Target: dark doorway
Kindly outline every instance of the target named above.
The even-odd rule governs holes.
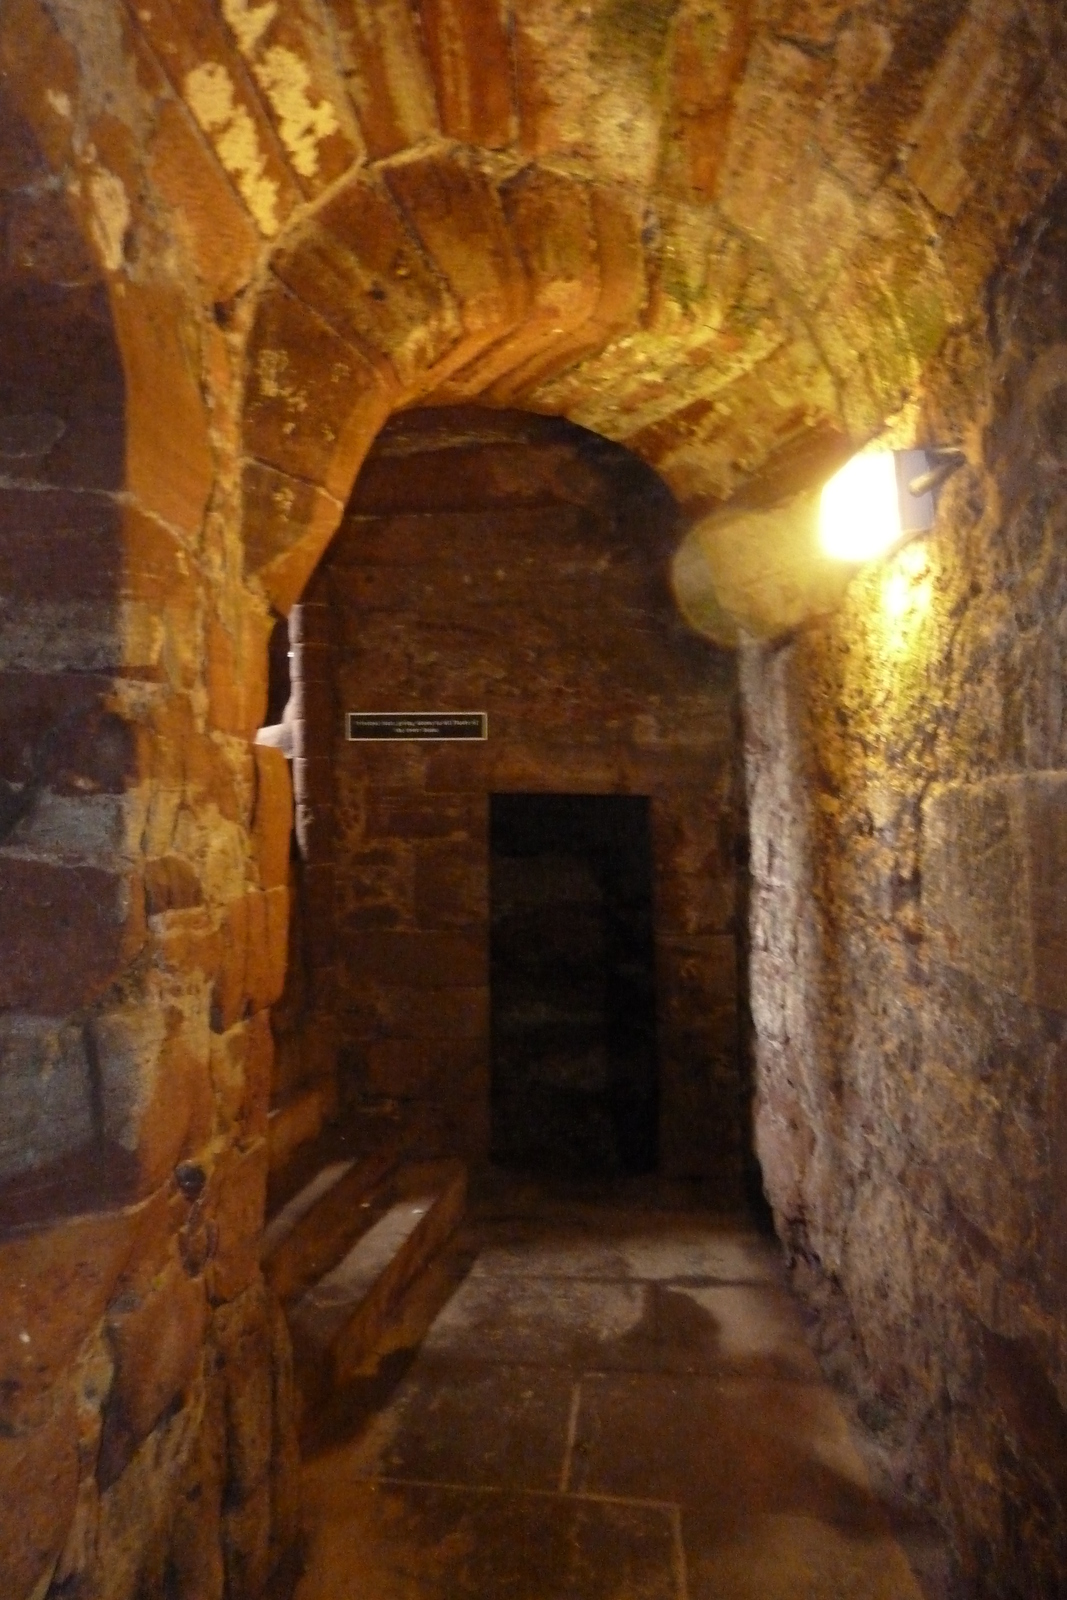
[[[610,795],[510,794],[491,796],[492,1156],[503,1166],[593,1176],[635,1174],[655,1168],[657,1155],[657,1090],[651,846],[648,797]]]

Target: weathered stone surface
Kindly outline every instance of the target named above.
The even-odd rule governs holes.
[[[1064,746],[1059,635],[1065,600],[1062,476],[1040,419],[1067,303],[1063,266],[1064,204],[1059,194],[989,286],[991,317],[945,353],[927,399],[934,432],[982,418],[972,469],[941,500],[936,535],[855,576],[838,615],[781,651],[751,651],[745,670],[754,881],[752,977],[758,1060],[757,1140],[767,1189],[807,1290],[839,1331],[833,1360],[860,1392],[886,1408],[885,1443],[902,1482],[938,1509],[952,1536],[968,1597],[1056,1593],[1065,1581],[1064,1303],[1060,1243],[1064,1060],[1063,975]]]
[[[236,1129],[244,1137],[259,1137],[266,1133],[272,1066],[274,1053],[269,1011],[263,1010],[220,1035],[212,1034],[210,1045],[211,1074],[216,1100],[217,1117],[224,1130]]]
[[[217,1164],[210,1178],[210,1205],[217,1231],[217,1245],[208,1273],[208,1289],[213,1302],[232,1301],[257,1281],[259,1269],[259,1237],[263,1224],[266,1200],[267,1148],[265,1140],[255,1140],[243,1151],[230,1149]]]
[[[165,1008],[160,996],[153,1007],[135,1003],[99,1014],[92,1022],[90,1037],[103,1137],[128,1154],[130,1165],[128,1180],[140,1195],[159,1187],[186,1149],[197,1150],[211,1132],[213,1109],[208,1064],[209,1035],[204,1003],[187,1018],[175,1007]]]
[[[442,131],[460,143],[493,150],[507,146],[514,137],[514,110],[512,99],[513,68],[507,16],[499,0],[459,0],[419,0],[419,14],[435,81]]]
[[[257,744],[255,748],[256,772],[256,793],[253,817],[253,838],[261,884],[264,889],[287,887],[292,823],[292,785],[287,759],[281,751]]]
[[[0,1336],[0,1365],[4,1433],[12,1437],[48,1414],[41,1398],[60,1385],[65,1374],[73,1367],[77,1350],[98,1323],[128,1259],[142,1241],[152,1204],[13,1233],[0,1243],[0,1270],[6,1314]]]
[[[371,0],[334,0],[333,8],[340,36],[345,70],[369,152],[374,156],[385,156],[420,142],[437,131],[436,106],[429,66],[422,48],[415,10],[397,3],[378,4]]]
[[[216,1382],[209,1387],[196,1448],[191,1452],[177,1488],[175,1513],[171,1533],[166,1573],[167,1581],[178,1600],[223,1600],[225,1581],[222,1527],[222,1505],[226,1473],[226,1425],[222,1385]]]
[[[140,22],[142,31],[178,96],[184,101],[213,153],[263,237],[273,238],[299,198],[299,190],[265,111],[250,82],[238,52],[232,48],[216,15],[197,7],[165,0]]]
[[[4,853],[0,858],[0,904],[4,908],[0,925],[0,1005],[57,1015],[66,1005],[90,1002],[114,979],[142,940],[127,874],[88,865],[61,865]]]
[[[72,1401],[65,1396],[48,1420],[34,1429],[0,1437],[0,1491],[9,1510],[0,1526],[0,1570],[11,1594],[30,1596],[43,1591],[39,1586],[47,1584],[61,1552],[74,1511],[78,1479],[78,1463]]]
[[[222,170],[213,163],[204,161],[200,140],[179,105],[173,103],[162,106],[150,152],[152,178],[163,198],[173,209],[175,226],[187,244],[212,300],[222,305],[248,284],[262,240],[247,209],[242,205]]]
[[[109,1334],[115,1358],[115,1374],[106,1407],[96,1475],[104,1491],[125,1469],[135,1452],[170,1407],[180,1399],[199,1367],[208,1311],[203,1279],[189,1278],[179,1261],[173,1263],[137,1304],[126,1307],[122,1296],[109,1319]]]
[[[247,574],[260,580],[272,605],[284,612],[298,599],[340,520],[343,504],[316,484],[277,471],[260,462],[248,462],[243,469],[243,492],[249,536],[244,549]]]
[[[1062,1379],[1063,1202],[1047,1174],[1063,1161],[1057,870],[1033,871],[1058,812],[1027,803],[1017,842],[1032,887],[1004,902],[1025,926],[1014,957],[991,941],[973,879],[945,854],[921,883],[922,799],[936,822],[941,793],[1063,768],[1060,645],[1062,248],[1026,226],[1063,172],[1065,19],[1055,0],[660,5],[331,1],[320,5],[5,1],[0,18],[0,666],[0,831],[4,836],[0,1003],[63,1043],[14,1055],[19,1152],[2,1203],[20,1227],[169,1183],[176,1159],[219,1175],[221,1290],[241,1292],[258,1204],[238,1204],[235,1149],[262,1128],[263,1010],[280,985],[286,906],[279,858],[253,866],[254,730],[265,696],[266,601],[285,612],[304,591],[336,525],[364,449],[387,412],[466,372],[467,388],[581,421],[654,461],[689,514],[773,512],[927,387],[926,436],[967,445],[982,470],[945,494],[955,538],[928,572],[901,566],[851,592],[841,622],[786,647],[774,696],[798,676],[846,719],[769,746],[786,762],[757,883],[756,1007],[775,1084],[760,1100],[769,1178],[793,1237],[843,1289],[872,1362],[954,1478],[945,1498],[976,1584],[998,1595],[1059,1584],[1056,1390]],[[662,704],[643,703],[640,596],[620,587],[618,622],[601,653],[626,662],[609,744],[575,737],[578,710],[604,687],[587,649],[555,652],[569,689],[546,711],[537,750],[522,699],[550,666],[563,612],[530,603],[528,654],[501,627],[500,751],[366,751],[366,783],[450,797],[501,787],[653,788],[656,760],[674,763],[725,744],[699,741],[699,699],[665,688],[682,635],[646,674]],[[262,1576],[273,1490],[260,1486],[229,1532],[215,1522],[208,1376],[181,1411],[155,1428],[98,1505],[90,1488],[93,1427],[79,1419],[77,1509],[57,1581],[92,1594],[215,1593],[227,1542],[231,1587]],[[330,849],[334,809],[318,781],[299,828],[313,849],[305,1022],[286,1037],[285,1082],[328,1072],[337,1024]],[[345,894],[401,932],[423,914],[446,933],[451,885],[434,838],[364,839]],[[434,599],[393,574],[351,648],[414,696],[463,686],[401,648],[412,610],[439,629],[485,532],[471,521]],[[380,1045],[441,1028],[485,1034],[485,989],[382,986],[351,995]],[[360,219],[365,320],[322,283],[328,253],[299,253],[367,184],[366,149],[396,204]],[[194,1273],[214,1271],[215,1178],[201,1198],[168,1206],[128,1281],[142,1282],[177,1250]],[[817,615],[826,593],[767,524],[752,546],[768,580],[767,634]],[[483,589],[515,610],[541,556],[535,515],[517,575],[514,536]],[[726,908],[687,901],[677,878],[665,900],[680,940],[721,937]],[[203,1473],[203,1563],[177,1564],[171,1535]],[[563,533],[576,501],[557,499],[557,568],[577,591],[592,578]],[[80,1046],[99,1027],[106,1060],[85,1114]],[[474,1112],[427,1099],[442,1128],[477,1145]],[[364,800],[351,783],[335,801],[341,834],[354,841]],[[991,272],[1013,265],[992,299],[996,382],[981,330]],[[84,1304],[74,1285],[70,1327],[90,1339],[108,1305]],[[33,1391],[60,1393],[79,1357],[71,1344]],[[708,1042],[697,1027],[665,1046],[679,1069]],[[840,837],[848,844],[828,878],[810,868]],[[689,877],[718,869],[677,838]],[[299,297],[270,268],[301,258]],[[457,869],[455,888],[475,912],[479,885]],[[914,409],[893,434],[918,436]]]
[[[115,302],[116,330],[123,353],[127,416],[132,425],[126,454],[125,482],[143,510],[191,535],[198,533],[212,485],[213,467],[204,399],[189,349],[192,330],[187,327],[188,312],[182,296],[170,290],[127,287],[127,293]]]
[[[923,807],[922,906],[934,952],[953,966],[1024,998],[1060,1011],[1067,1009],[1067,968],[1061,912],[1067,893],[1067,782],[1059,772],[994,777],[973,785],[951,785],[932,791]]]
[[[468,340],[458,358],[468,357],[495,337],[510,330],[521,316],[529,299],[525,276],[510,239],[499,197],[488,179],[470,161],[434,155],[404,161],[386,168],[386,180],[430,256],[447,281],[458,304]]]
[[[278,258],[275,271],[303,301],[315,308],[342,336],[387,362],[397,380],[406,384],[418,383],[458,339],[461,330],[456,308],[383,185],[368,178],[348,185],[317,213],[313,223]]]
[[[365,357],[277,281],[261,299],[249,348],[250,400],[243,430],[249,452],[274,468],[321,485],[330,494],[346,497],[361,459],[389,410],[389,394],[381,375]]]
[[[316,580],[315,642],[298,647],[316,680],[332,677],[334,695],[301,694],[307,747],[323,753],[296,765],[310,804],[333,813],[327,840],[336,865],[303,871],[300,896],[318,926],[333,910],[337,936],[303,936],[312,967],[340,959],[341,1050],[346,1094],[372,1105],[400,1101],[412,1126],[429,1128],[438,1140],[484,1138],[488,1130],[488,796],[495,789],[610,792],[631,787],[652,797],[657,875],[672,884],[658,927],[662,1151],[669,1171],[719,1177],[725,1190],[740,1183],[742,1155],[738,985],[732,913],[739,823],[731,751],[729,674],[725,662],[682,636],[647,547],[669,539],[670,505],[627,459],[547,425],[456,410],[397,423],[362,472],[350,515]],[[485,706],[491,723],[488,746],[428,746],[421,762],[407,760],[411,748],[344,743],[335,706],[422,706],[430,701],[457,706]],[[685,926],[703,918],[694,901],[709,894],[731,909],[704,937]]]

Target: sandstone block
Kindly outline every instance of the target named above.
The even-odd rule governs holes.
[[[220,1357],[226,1424],[226,1501],[231,1505],[246,1504],[270,1473],[274,1424],[273,1366],[273,1334],[268,1293],[260,1283],[214,1313],[213,1329]]]
[[[210,155],[178,104],[162,100],[150,150],[151,171],[154,182],[173,213],[213,301],[226,302],[249,281],[261,240],[251,218],[218,164]]]
[[[474,931],[401,931],[372,934],[352,934],[345,940],[345,958],[351,971],[360,978],[413,988],[440,989],[450,987],[467,987],[487,982],[488,950],[484,930]]]
[[[266,637],[269,632],[269,622],[262,614],[236,608],[228,617],[209,616],[206,628],[206,671],[211,726],[226,734],[248,739],[260,723],[267,697],[267,668]]]
[[[386,172],[387,183],[400,202],[429,255],[447,281],[459,306],[467,338],[455,359],[468,359],[490,340],[510,330],[524,314],[529,294],[525,274],[509,236],[500,200],[488,179],[460,157],[431,154],[392,165]]]
[[[170,1536],[167,1566],[168,1580],[176,1600],[223,1600],[225,1577],[222,1544],[222,1503],[226,1465],[226,1444],[222,1384],[214,1373],[207,1388],[202,1422],[195,1447],[190,1454],[176,1498],[175,1514]]]
[[[261,1137],[266,1131],[274,1048],[268,1010],[261,1010],[248,1019],[240,1022],[223,1034],[212,1034],[210,1044],[211,1074],[219,1123],[224,1130],[235,1129],[242,1138]]]
[[[323,1125],[325,1110],[325,1095],[319,1087],[304,1088],[270,1110],[267,1131],[270,1169],[271,1173],[283,1171],[297,1149],[317,1137]]]
[[[593,358],[615,338],[638,325],[647,303],[649,291],[642,232],[642,214],[632,192],[622,186],[596,185],[591,188],[590,200],[595,227],[600,289],[595,314],[569,339],[560,342],[549,354],[531,356],[519,373],[516,394],[520,387],[528,403],[558,374],[568,373],[587,358]],[[562,409],[570,410],[565,395],[554,394],[550,402],[553,409],[562,402]],[[639,449],[641,457],[654,463],[656,457]],[[575,373],[574,379],[562,379],[576,386],[583,382]]]
[[[0,1325],[0,1434],[11,1436],[43,1419],[41,1397],[62,1381],[83,1341],[98,1323],[125,1266],[140,1243],[151,1203],[121,1211],[69,1220],[34,1229],[24,1229],[0,1239],[0,1301],[6,1310]]]
[[[273,237],[301,196],[261,103],[252,88],[239,54],[232,47],[215,15],[174,0],[165,0],[140,21],[142,30],[177,94],[188,106],[206,142],[263,237]]]
[[[488,868],[484,849],[448,841],[441,843],[424,843],[417,846],[414,855],[414,910],[418,926],[426,930],[483,924],[488,920],[489,906]]]
[[[272,1346],[273,1410],[274,1429],[272,1443],[271,1476],[271,1546],[275,1565],[294,1549],[300,1537],[302,1526],[301,1464],[298,1428],[300,1413],[300,1402],[294,1375],[292,1346],[287,1322],[280,1303],[270,1295],[269,1306]]]
[[[798,1093],[795,1068],[790,1059],[789,1047],[769,1042],[760,1037],[759,1046],[759,1088],[754,1107],[754,1139],[765,1193],[774,1209],[781,1228],[804,1214],[809,1168],[814,1152],[816,1136],[810,1112]]]
[[[174,910],[187,910],[203,903],[203,891],[195,869],[187,860],[174,853],[147,860],[144,867],[144,886],[146,915],[152,916]]]
[[[433,86],[414,11],[406,6],[382,5],[373,0],[341,0],[335,9],[349,87],[371,158],[384,157],[438,135],[438,128]]]
[[[213,993],[213,1024],[217,1031],[225,1031],[246,1015],[246,1009],[259,1010],[278,999],[284,988],[288,933],[289,888],[283,885],[264,890],[253,890],[231,902],[225,914],[221,931],[219,958]]]
[[[245,571],[260,580],[273,607],[284,614],[296,602],[337,526],[343,507],[342,503],[318,484],[276,470],[262,462],[250,461],[245,464],[242,479],[245,537]]]
[[[96,1073],[99,1080],[104,1137],[132,1158],[131,1180],[138,1194],[146,1194],[166,1179],[185,1149],[197,1149],[209,1134],[214,1116],[208,1060],[209,1038],[206,1013],[198,1008],[187,1015],[174,1006],[164,1010],[157,1000],[148,998],[94,1017],[90,1030]]]
[[[89,1070],[82,1029],[65,1027],[52,1019],[8,1013],[0,1017],[0,1058],[4,1062],[0,1082],[0,1179],[56,1159],[91,1142],[94,1137]]]
[[[204,400],[181,331],[189,322],[190,312],[177,290],[129,282],[125,296],[115,298],[113,308],[124,357],[127,418],[126,488],[144,509],[192,535],[199,532],[213,478],[213,462]],[[195,338],[190,327],[190,345]]]
[[[410,789],[398,791],[376,785],[368,796],[365,828],[367,840],[390,838],[400,840],[428,839],[453,837],[462,842],[473,835],[477,837],[484,825],[486,806],[483,796],[439,791],[423,795]],[[461,755],[470,763],[470,755],[465,750]]]
[[[209,1184],[207,1207],[214,1217],[218,1232],[216,1254],[208,1269],[208,1290],[213,1303],[232,1300],[257,1280],[259,1270],[258,1253],[266,1203],[267,1149],[266,1140],[257,1140],[244,1151],[233,1149],[223,1155],[212,1172]]]
[[[288,885],[290,848],[293,820],[293,791],[288,762],[282,751],[257,744],[255,748],[256,774],[256,794],[253,815],[253,843],[257,858],[261,886],[265,889]]]
[[[366,1088],[372,1095],[390,1098],[429,1098],[441,1103],[473,1104],[487,1098],[489,1083],[488,1054],[483,1040],[449,1040],[384,1039],[367,1045],[364,1054]]]
[[[349,976],[344,985],[345,1031],[357,1031],[363,1039],[476,1039],[488,1036],[489,1020],[489,992],[487,987],[452,987],[441,989],[418,987],[398,987]]]
[[[330,33],[325,36],[317,14],[287,7],[260,18],[251,26],[241,21],[241,13],[224,12],[236,44],[249,69],[291,168],[306,193],[316,194],[333,183],[365,153]]]
[[[97,1472],[103,1491],[123,1472],[136,1451],[165,1412],[184,1393],[200,1365],[208,1312],[203,1278],[190,1278],[180,1263],[173,1261],[140,1302],[126,1310],[121,1298],[109,1319],[109,1331],[115,1357],[115,1375],[106,1406]]]
[[[249,345],[249,399],[244,412],[244,442],[249,453],[276,469],[312,481],[340,499],[347,498],[361,460],[390,409],[391,394],[378,370],[351,344],[339,337],[329,326],[278,282],[261,297]]]
[[[259,1483],[244,1502],[225,1509],[223,1517],[223,1546],[226,1576],[226,1594],[237,1600],[255,1600],[262,1594],[270,1573],[272,1552],[270,1538],[271,1484],[269,1478]]]
[[[515,116],[511,91],[513,71],[507,23],[499,0],[463,0],[419,0],[418,9],[435,80],[443,132],[461,144],[499,150],[511,144],[515,131]]]
[[[92,1001],[121,970],[140,942],[141,934],[129,878],[125,873],[88,866],[70,866],[0,854],[0,1006],[56,1015]]]
[[[472,394],[483,389],[501,403],[522,393],[558,355],[580,348],[579,332],[594,318],[602,293],[595,226],[588,185],[531,167],[503,187],[501,196],[510,229],[518,247],[531,288],[531,303],[526,317],[511,339],[481,359],[462,380]]]
[[[932,956],[1023,998],[1060,1011],[1067,1010],[1067,937],[1063,923],[1063,907],[1067,900],[1067,776],[1058,772],[1011,774],[977,783],[944,785],[932,791],[923,809],[922,906]]]
[[[55,1396],[50,1417],[32,1431],[11,1435],[0,1433],[0,1495],[6,1511],[0,1521],[0,1585],[6,1595],[19,1598],[43,1593],[64,1544],[77,1499],[78,1459],[73,1395],[64,1391]]]
[[[345,338],[389,365],[398,383],[415,385],[460,337],[461,326],[456,308],[383,185],[362,176],[341,190],[316,216],[315,221],[281,257],[276,268],[283,281]]]
[[[127,1468],[100,1496],[94,1568],[100,1600],[135,1600],[138,1595],[165,1593],[167,1558],[176,1505],[191,1457],[195,1454],[204,1412],[205,1386],[202,1375],[191,1383],[184,1405],[164,1417],[135,1454]]]

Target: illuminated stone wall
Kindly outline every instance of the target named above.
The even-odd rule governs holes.
[[[828,1360],[851,1379],[904,1484],[948,1521],[972,1593],[1001,1599],[1061,1595],[1067,1577],[1067,966],[1067,718],[1063,693],[1067,618],[1067,197],[1062,187],[1042,218],[1023,234],[990,291],[988,310],[948,351],[927,403],[931,437],[967,444],[974,464],[946,489],[935,534],[858,573],[835,620],[778,649],[750,650],[744,663],[753,856],[752,993],[758,1040],[757,1150],[799,1286],[823,1312],[820,1334]]]
[[[568,0],[305,0],[299,7],[226,0],[6,0],[0,10],[2,242],[0,579],[4,689],[0,746],[3,1240],[0,1490],[20,1512],[0,1525],[0,1590],[20,1597],[58,1586],[123,1600],[167,1583],[181,1597],[251,1594],[292,1529],[285,1503],[285,1359],[258,1278],[271,1046],[267,1017],[285,970],[290,793],[281,757],[251,748],[266,702],[266,641],[329,547],[365,453],[391,412],[420,401],[482,401],[571,417],[651,463],[690,519],[711,517],[720,622],[781,628],[822,608],[825,574],[793,527],[758,520],[915,395],[943,342],[966,326],[994,264],[1063,168],[1063,14],[1059,0],[902,0],[575,6]],[[948,941],[957,891],[944,893]]]
[[[739,1026],[739,866],[745,851],[737,743],[736,658],[693,636],[676,614],[667,580],[678,510],[657,477],[627,453],[566,424],[516,413],[460,409],[407,413],[390,424],[369,456],[334,544],[313,580],[303,610],[329,615],[321,634],[332,641],[328,694],[306,694],[308,764],[319,801],[316,828],[331,826],[336,946],[333,1000],[341,1047],[341,1095],[351,1104],[387,1109],[435,1152],[485,1158],[489,1131],[489,795],[494,792],[631,793],[651,796],[656,947],[660,1168],[669,1175],[707,1178],[728,1204],[742,1199],[748,1106]],[[344,740],[343,710],[487,710],[491,735],[485,744],[361,744]]]

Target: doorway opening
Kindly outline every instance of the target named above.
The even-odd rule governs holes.
[[[656,1169],[658,1101],[650,811],[648,796],[513,793],[490,796],[490,942],[492,1154],[500,1166],[591,1177],[626,1176]]]

